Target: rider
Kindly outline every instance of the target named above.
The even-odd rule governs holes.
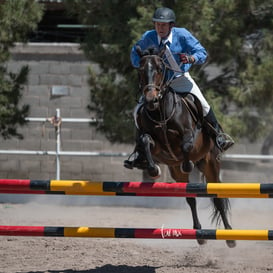
[[[192,93],[200,100],[203,110],[204,120],[213,127],[214,135],[214,140],[221,151],[225,151],[234,144],[234,142],[231,137],[224,133],[215,116],[213,111],[201,92],[199,88],[188,72],[190,68],[193,64],[202,64],[206,61],[207,53],[205,49],[200,43],[189,31],[184,28],[180,28],[174,27],[176,17],[173,10],[165,7],[161,7],[156,9],[153,16],[153,20],[155,29],[145,32],[142,37],[133,47],[131,53],[131,60],[132,64],[135,68],[139,68],[140,62],[140,57],[136,50],[136,46],[140,46],[142,50],[152,47],[156,47],[159,49],[163,46],[165,46],[165,57],[169,65],[173,71],[171,77],[169,80],[169,86],[177,93]],[[140,136],[137,136],[135,152],[129,157],[129,159],[124,161],[124,166],[131,169],[134,167],[145,169],[146,165],[146,158],[140,148],[139,139]],[[134,113],[135,120],[138,111],[144,102],[140,102],[136,107]],[[135,159],[130,160],[133,154]]]

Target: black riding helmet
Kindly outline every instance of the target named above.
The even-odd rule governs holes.
[[[157,8],[154,13],[153,18],[153,22],[158,22],[171,23],[175,23],[176,18],[175,14],[173,10],[165,7],[160,7],[162,8]]]

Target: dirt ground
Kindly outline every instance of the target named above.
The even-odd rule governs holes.
[[[178,273],[185,272],[191,273],[246,272],[250,273],[259,272],[273,272],[273,241],[237,241],[237,247],[232,249],[228,248],[224,241],[208,241],[206,245],[200,247],[195,240],[108,239],[102,238],[79,238],[31,237],[4,237],[0,238],[0,273],[7,273],[96,273]],[[128,206],[111,206],[75,204],[70,205],[60,202],[38,198],[25,203],[17,204],[10,202],[2,203],[0,195],[0,225],[80,226],[103,227],[160,228],[163,224],[167,228],[192,228],[191,216],[188,207],[182,202],[181,209],[145,207],[135,206],[128,202]],[[231,199],[232,209],[231,222],[234,229],[273,229],[272,207],[273,209],[272,199],[261,200],[253,199]],[[199,207],[200,220],[204,228],[216,228],[210,221],[211,208],[208,200],[203,198]],[[166,202],[165,198],[158,202]]]

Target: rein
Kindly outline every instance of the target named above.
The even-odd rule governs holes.
[[[165,144],[169,153],[175,161],[179,161],[172,149],[170,143],[168,139],[167,132],[167,124],[170,119],[174,116],[176,107],[175,107],[178,101],[178,99],[176,94],[173,90],[172,93],[174,98],[173,102],[172,111],[170,115],[166,118],[165,115],[165,109],[163,109],[163,119],[159,120],[157,120],[153,119],[149,113],[145,106],[144,109],[145,113],[149,120],[150,120],[156,124],[158,124],[156,125],[162,128],[162,129],[165,141]],[[161,108],[159,107],[160,110],[159,110],[161,117],[162,115]]]

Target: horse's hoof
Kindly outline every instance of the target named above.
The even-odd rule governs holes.
[[[187,161],[189,162],[183,162],[180,167],[181,171],[185,173],[189,173],[192,172],[192,171],[194,167],[194,165],[192,161]]]
[[[124,167],[128,169],[133,169],[133,165],[131,161],[127,160],[125,160],[124,163]]]
[[[229,248],[233,248],[236,247],[236,241],[234,240],[227,240],[226,243]]]
[[[207,243],[207,240],[203,239],[197,239],[197,241],[199,245],[203,245]]]
[[[152,179],[154,179],[154,180],[160,177],[161,175],[161,170],[159,166],[160,165],[155,164],[155,168],[149,169],[148,168],[148,172]]]

